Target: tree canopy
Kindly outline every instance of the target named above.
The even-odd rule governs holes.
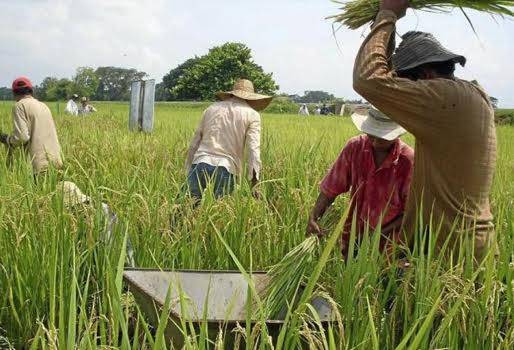
[[[230,90],[237,79],[244,78],[251,80],[254,84],[256,92],[273,95],[278,90],[278,86],[273,79],[272,73],[265,73],[262,68],[253,61],[251,49],[240,43],[227,43],[211,48],[206,55],[190,58],[172,70],[164,76],[160,94],[167,100],[212,100],[216,92]]]

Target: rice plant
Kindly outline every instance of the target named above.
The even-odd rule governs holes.
[[[262,151],[263,165],[262,201],[253,200],[248,184],[242,180],[233,195],[217,202],[208,194],[200,207],[195,209],[185,206],[170,226],[184,179],[183,164],[188,144],[202,109],[176,104],[157,104],[155,132],[149,136],[127,132],[128,105],[106,103],[99,105],[99,115],[85,119],[72,119],[59,114],[52,105],[67,164],[65,175],[95,200],[109,203],[120,219],[112,242],[105,242],[98,237],[104,225],[101,209],[78,214],[65,210],[55,188],[57,176],[51,174],[44,183],[35,185],[26,162],[17,153],[12,169],[5,167],[5,149],[0,148],[0,347],[20,349],[171,349],[175,347],[163,333],[167,315],[166,308],[160,311],[160,322],[152,323],[121,282],[126,237],[132,241],[138,266],[167,269],[199,269],[259,271],[277,264],[292,250],[304,241],[307,217],[319,191],[318,183],[345,143],[356,132],[349,119],[337,117],[309,118],[264,114]],[[466,256],[455,263],[436,253],[431,240],[429,253],[417,248],[407,253],[412,268],[401,270],[381,257],[378,251],[377,232],[372,232],[359,242],[359,250],[345,263],[334,246],[333,235],[319,241],[311,267],[304,272],[305,290],[297,293],[298,303],[294,304],[288,295],[283,298],[291,307],[279,335],[268,331],[263,310],[248,302],[248,320],[236,325],[220,324],[214,333],[204,327],[196,328],[188,321],[179,325],[187,349],[207,349],[232,345],[250,349],[288,349],[302,346],[316,349],[512,349],[514,345],[514,266],[513,262],[514,240],[514,128],[502,125],[498,130],[499,156],[492,198],[498,244],[498,257],[489,257],[481,267],[466,264]],[[334,322],[328,325],[318,322],[309,305],[311,297],[320,293],[328,297],[337,311]],[[338,200],[325,216],[323,226],[335,233],[349,201],[343,197]],[[10,103],[0,103],[0,129],[11,129]],[[420,237],[417,245],[424,248],[426,237]],[[412,136],[404,138],[412,144]]]
[[[454,8],[459,8],[469,20],[469,18],[464,11],[467,9],[475,10],[493,15],[509,17],[514,16],[513,8],[514,4],[514,0],[456,0],[452,1],[436,0],[410,0],[410,7],[420,10],[432,12],[447,12]],[[353,0],[349,1],[334,1],[342,5],[340,14],[329,17],[336,22],[339,22],[351,29],[357,29],[369,23],[373,22],[379,11],[380,5],[380,0]]]

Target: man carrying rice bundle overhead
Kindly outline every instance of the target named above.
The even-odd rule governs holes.
[[[417,233],[424,235],[437,235],[437,247],[441,248],[447,240],[451,251],[461,246],[460,242],[467,237],[473,238],[469,241],[474,247],[474,255],[479,261],[486,254],[494,235],[494,228],[489,199],[496,161],[496,137],[493,108],[487,94],[476,84],[456,78],[454,74],[456,62],[464,66],[466,58],[447,50],[430,33],[408,32],[403,36],[403,40],[392,56],[396,21],[405,15],[409,2],[405,0],[381,0],[381,7],[374,23],[357,56],[354,69],[354,89],[371,103],[415,136],[416,140],[413,178],[404,216],[403,230],[407,242],[412,244]]]

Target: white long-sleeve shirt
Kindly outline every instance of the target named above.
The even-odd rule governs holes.
[[[65,113],[69,114],[73,116],[77,116],[79,112],[77,104],[71,98],[67,103],[65,110]]]
[[[236,98],[232,98],[227,100],[213,103],[205,112],[192,140],[186,163],[186,170],[189,170],[192,164],[205,163],[215,166],[223,166],[231,173],[235,175],[241,175],[245,148],[248,154],[248,176],[252,179],[254,172],[258,180],[261,168],[260,151],[260,142],[261,120],[259,113],[253,109],[243,100]]]

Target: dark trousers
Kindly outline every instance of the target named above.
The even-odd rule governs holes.
[[[235,184],[235,177],[224,167],[217,167],[204,163],[200,163],[198,164],[193,164],[189,172],[187,181],[190,194],[198,200],[202,198],[202,193],[207,187],[209,183],[212,183],[215,198],[219,198],[233,192]]]

